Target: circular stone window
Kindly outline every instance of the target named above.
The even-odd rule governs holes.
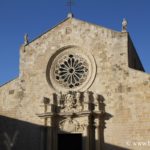
[[[95,63],[95,62],[92,56],[87,54],[87,52],[85,52],[82,50],[76,47],[70,47],[72,48],[67,48],[62,50],[57,54],[54,55],[52,61],[51,58],[48,67],[48,72],[47,70],[48,76],[48,80],[50,84],[55,90],[59,91],[78,90],[84,91],[85,90],[90,86],[94,79],[96,70]]]

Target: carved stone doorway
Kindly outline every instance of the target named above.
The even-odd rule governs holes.
[[[45,119],[46,124],[47,124],[47,120],[49,120],[50,131],[46,134],[48,134],[47,150],[81,150],[79,149],[86,150],[103,150],[104,140],[104,136],[105,120],[111,119],[111,115],[105,112],[104,96],[103,98],[103,96],[96,93],[90,92],[91,91],[81,92],[70,91],[67,93],[61,93],[63,92],[53,94],[51,99],[47,98],[44,98],[45,113],[39,114],[38,116]],[[76,148],[75,146],[81,146]],[[76,145],[76,142],[80,142],[78,143]],[[74,147],[72,147],[68,146],[70,145]],[[80,138],[78,137],[80,134]]]
[[[82,135],[80,134],[58,134],[58,150],[82,150]]]

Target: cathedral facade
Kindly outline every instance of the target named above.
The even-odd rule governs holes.
[[[67,149],[86,150],[146,150],[150,149],[150,75],[144,72],[144,69],[141,63],[128,32],[126,30],[126,20],[122,25],[122,32],[115,31],[79,20],[70,16],[56,26],[30,42],[25,35],[25,42],[20,49],[20,72],[17,78],[0,87],[0,149],[13,150],[63,150]],[[144,142],[144,146],[138,144]]]

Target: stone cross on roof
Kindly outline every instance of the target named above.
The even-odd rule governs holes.
[[[67,5],[69,10],[68,17],[68,18],[73,17],[72,8],[73,3],[74,4],[73,0],[68,0]]]

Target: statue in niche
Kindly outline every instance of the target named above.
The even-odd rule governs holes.
[[[58,97],[58,104],[60,108],[61,112],[78,112],[83,110],[83,105],[80,98],[81,98],[81,93],[79,92],[75,92],[77,93],[69,93],[62,95],[61,94],[61,99],[59,94]]]
[[[76,101],[74,97],[75,96],[69,93],[67,94],[66,94],[64,98],[64,102],[62,103],[64,103],[64,107],[63,111],[65,112],[70,111],[74,112],[76,107]]]
[[[69,94],[68,93],[65,97],[65,105],[69,110],[75,106],[75,101],[73,95]]]

